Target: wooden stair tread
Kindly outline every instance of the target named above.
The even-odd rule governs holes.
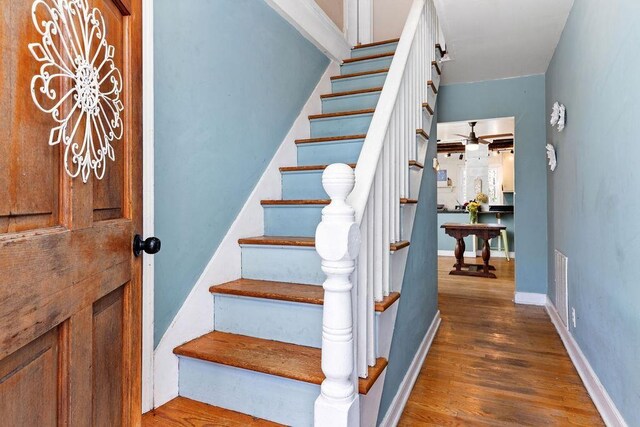
[[[386,69],[380,69],[369,71],[365,71],[347,74],[334,76],[331,77],[331,80],[336,80],[349,78],[358,77],[369,75],[385,73],[388,73],[389,69],[385,68]]]
[[[375,87],[373,88],[362,89],[356,90],[348,91],[325,94],[321,95],[321,99],[325,99],[338,97],[345,96],[356,95],[361,94],[378,92],[382,91],[382,87]]]
[[[223,332],[213,331],[174,349],[174,353],[178,355],[262,373],[319,385],[325,379],[321,369],[321,349]],[[366,394],[387,365],[387,361],[383,358],[379,358],[375,366],[369,368],[369,378],[359,380],[359,393]]]
[[[372,47],[378,46],[386,44],[397,43],[401,39],[397,38],[393,38],[395,39],[391,39],[374,42],[369,43],[365,44],[362,44],[352,47],[352,50],[354,50]]]
[[[290,199],[278,200],[270,199],[261,200],[261,205],[265,206],[294,205],[328,205],[331,201],[328,199]]]
[[[271,422],[238,412],[210,405],[183,397],[177,397],[152,411],[145,413],[142,417],[142,427],[174,427],[197,426],[224,426],[228,427],[257,426],[281,426],[281,424]]]
[[[210,292],[216,294],[223,294],[268,299],[320,305],[323,305],[324,291],[323,286],[313,285],[270,281],[250,279],[239,279],[237,280],[210,287]]]
[[[391,251],[396,251],[404,248],[409,246],[411,242],[407,241],[398,241],[400,242],[391,243]]]
[[[388,53],[383,53],[371,55],[355,58],[344,59],[343,62],[345,64],[357,62],[370,60],[377,59],[394,56],[395,52],[386,52]]]
[[[295,140],[295,143],[298,144],[315,143],[324,142],[343,141],[348,140],[365,139],[367,134],[357,134],[355,135],[349,135],[326,137],[299,139]]]
[[[310,171],[314,171],[323,170],[330,165],[326,164],[324,165],[316,165],[300,166],[284,167],[280,167],[280,171],[283,172],[287,172]],[[347,164],[353,168],[357,167],[355,163],[351,164]]]
[[[311,120],[329,118],[348,116],[352,115],[356,115],[371,114],[375,112],[375,109],[365,109],[361,110],[356,110],[340,112],[328,113],[319,114],[313,115],[309,115],[307,119]]]
[[[305,237],[297,236],[293,237],[287,236],[255,236],[257,237],[240,238],[237,242],[241,245],[289,246],[306,247],[315,247],[315,237]],[[409,246],[409,241],[399,241],[390,244],[390,250],[395,251],[403,248]]]
[[[437,61],[432,61],[432,66],[434,66],[435,67],[438,74],[439,75],[441,75],[441,69]]]
[[[388,296],[384,297],[384,299],[383,300],[379,302],[375,302],[375,311],[378,312],[383,312],[387,310],[391,305],[400,298],[400,293],[398,292],[391,292]]]
[[[433,109],[430,105],[429,103],[423,103],[422,106],[432,115],[434,114],[434,110]]]
[[[210,292],[214,294],[221,294],[266,299],[320,305],[324,304],[324,291],[323,286],[283,282],[248,279],[240,279],[210,287]],[[400,297],[400,293],[394,292],[383,299],[383,301],[374,303],[376,312],[383,312],[395,302]]]
[[[264,206],[293,205],[326,205],[330,204],[331,200],[329,199],[263,199],[260,204]],[[400,204],[415,204],[419,201],[417,199],[405,198],[400,198]]]
[[[277,236],[256,236],[258,237],[241,238],[237,241],[241,245],[266,245],[289,246],[311,247],[315,247],[315,237],[299,237]]]
[[[417,135],[419,135],[428,140],[429,139],[429,135],[422,129],[417,129],[416,132]]]
[[[436,89],[435,83],[431,80],[430,79],[427,83],[430,87],[434,93],[435,94],[439,93],[438,92],[437,87]]]
[[[280,172],[291,172],[312,171],[318,171],[326,169],[330,165],[325,164],[323,165],[316,165],[298,166],[280,167]],[[422,164],[414,160],[409,160],[409,167],[414,166],[420,168],[425,168]],[[356,164],[351,162],[348,166],[355,168]]]

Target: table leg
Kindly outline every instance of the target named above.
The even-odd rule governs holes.
[[[482,252],[482,256],[484,265],[484,273],[489,276],[489,270],[490,250],[489,239],[483,239],[484,243]]]
[[[455,255],[457,262],[455,266],[456,270],[460,271],[464,264],[464,260],[465,244],[464,240],[462,238],[458,238],[456,241],[455,251]]]

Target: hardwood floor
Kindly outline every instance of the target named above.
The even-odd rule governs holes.
[[[570,360],[557,333],[543,307],[518,306],[513,303],[515,261],[507,262],[502,259],[492,259],[491,263],[496,266],[498,279],[452,276],[448,274],[456,260],[442,257],[439,261],[439,307],[441,311],[442,323],[400,420],[399,426],[435,425],[440,426],[474,425],[493,426],[525,425],[542,426],[597,426],[604,425]]]

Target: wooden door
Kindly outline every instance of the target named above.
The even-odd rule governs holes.
[[[132,255],[133,235],[142,231],[141,44],[141,0],[0,0],[0,426],[114,426],[139,424],[141,396],[141,261]]]

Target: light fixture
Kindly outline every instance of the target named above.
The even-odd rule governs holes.
[[[459,160],[463,160],[463,154],[460,154],[459,156]]]
[[[510,151],[510,154],[514,154],[514,150],[512,148]]]
[[[474,143],[468,142],[466,145],[466,149],[470,151],[476,151],[479,149],[479,145],[478,143]]]
[[[450,158],[451,157],[451,153],[447,153],[446,156],[446,157]]]

